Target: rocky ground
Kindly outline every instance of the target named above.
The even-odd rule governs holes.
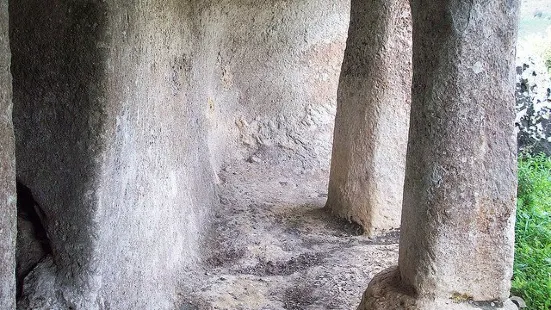
[[[222,208],[216,212],[214,227],[206,243],[212,245],[205,250],[206,266],[188,272],[181,294],[186,299],[180,309],[355,309],[369,281],[375,274],[397,262],[398,232],[390,232],[384,236],[372,239],[365,237],[358,226],[334,218],[322,208],[325,201],[328,176],[327,172],[312,173],[271,168],[264,164],[252,162],[240,167],[226,167],[220,175]]]

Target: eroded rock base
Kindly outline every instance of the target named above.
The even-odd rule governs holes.
[[[401,309],[414,310],[471,310],[478,309],[489,310],[493,309],[512,310],[517,310],[518,308],[512,301],[508,300],[504,302],[494,301],[474,301],[465,296],[458,294],[453,294],[448,298],[430,298],[416,297],[415,293],[411,287],[407,287],[402,284],[398,267],[392,267],[380,273],[373,278],[364,294],[360,305],[356,310],[386,310],[393,309],[397,310]]]

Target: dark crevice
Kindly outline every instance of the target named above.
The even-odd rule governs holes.
[[[47,226],[47,219],[43,210],[34,198],[30,189],[19,181],[17,181],[17,227],[18,231],[17,244],[17,259],[16,266],[17,276],[16,280],[17,294],[18,300],[22,295],[24,279],[44,257],[52,253],[52,249],[46,228]]]
[[[17,216],[32,223],[35,238],[39,241],[44,252],[50,254],[52,251],[46,229],[47,218],[44,212],[40,206],[35,200],[30,189],[17,180]]]

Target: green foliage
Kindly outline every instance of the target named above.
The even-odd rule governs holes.
[[[548,46],[544,52],[544,58],[545,64],[547,68],[549,73],[551,74],[551,46]]]
[[[512,293],[523,298],[528,305],[528,309],[539,310],[546,310],[551,309],[551,159],[542,155],[538,156],[522,155],[519,160],[518,180],[519,178],[517,213],[514,273]]]
[[[551,74],[551,27],[548,27],[547,30],[546,34],[544,37],[542,44],[541,43],[540,54],[541,56],[544,61],[549,73]]]

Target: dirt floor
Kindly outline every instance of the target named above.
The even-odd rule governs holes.
[[[371,239],[361,235],[362,231],[358,226],[334,218],[322,208],[326,198],[328,173],[322,172],[315,174],[270,168],[260,163],[250,163],[240,168],[226,167],[220,175],[222,208],[215,215],[214,229],[206,243],[212,245],[205,250],[207,266],[188,271],[181,295],[186,301],[179,309],[355,309],[369,281],[375,274],[397,262],[398,232],[390,232],[383,236]]]

